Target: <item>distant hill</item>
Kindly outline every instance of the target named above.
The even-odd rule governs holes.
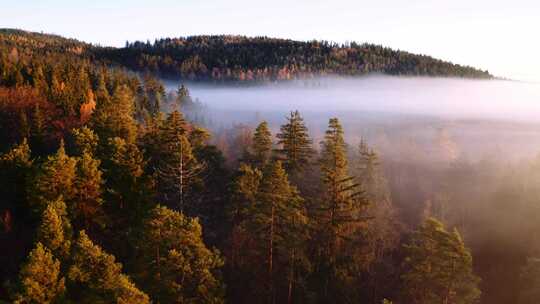
[[[346,45],[340,45],[324,41],[311,41],[307,42],[263,37],[225,36],[195,36],[183,38],[169,38],[157,40],[153,42],[128,42],[124,48],[101,47],[55,35],[36,33],[10,29],[0,29],[0,52],[13,52],[14,47],[19,52],[32,52],[36,54],[64,54],[70,56],[76,56],[110,65],[122,66],[135,71],[154,73],[164,77],[197,80],[226,80],[249,81],[284,80],[298,78],[307,78],[326,75],[340,75],[353,76],[377,73],[396,75],[476,78],[493,78],[488,72],[439,60],[429,56],[413,54],[376,45],[351,43]]]
[[[107,48],[98,50],[99,57],[108,59],[136,70],[156,72],[164,76],[197,79],[253,80],[284,79],[325,75],[362,75],[375,72],[393,75],[411,75],[480,78],[492,78],[488,72],[466,66],[462,66],[423,55],[417,55],[402,51],[398,51],[378,45],[352,43],[345,45],[339,45],[323,41],[315,41],[305,42],[264,37],[222,36],[193,36],[188,38],[161,39],[154,42],[140,42],[126,43],[125,48]]]

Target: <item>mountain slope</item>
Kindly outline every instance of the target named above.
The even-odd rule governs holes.
[[[354,76],[372,73],[382,73],[392,75],[403,75],[478,78],[493,78],[488,72],[439,60],[429,56],[413,54],[376,45],[351,43],[346,45],[339,45],[323,41],[312,41],[308,42],[262,37],[226,36],[195,36],[184,38],[169,38],[158,40],[152,43],[139,41],[128,43],[123,48],[101,47],[60,36],[9,29],[0,29],[0,52],[5,59],[23,54],[29,56],[40,55],[77,57],[111,65],[126,67],[135,71],[155,73],[165,77],[198,80],[229,80],[250,81],[281,80],[329,75],[347,75]]]
[[[373,72],[394,75],[411,75],[479,78],[492,78],[488,72],[469,67],[454,64],[423,55],[417,55],[372,44],[356,44],[338,45],[323,41],[313,41],[307,42],[261,37],[252,38],[241,36],[191,36],[193,37],[156,40],[154,43],[140,42],[127,43],[125,48],[107,48],[97,50],[98,56],[129,67],[135,70],[157,72],[164,76],[197,79],[243,80],[268,80],[327,75],[362,75]]]

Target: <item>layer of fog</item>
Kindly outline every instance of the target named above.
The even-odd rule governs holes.
[[[269,111],[297,109],[303,112],[323,112],[328,114],[352,111],[373,111],[399,113],[433,115],[457,118],[492,118],[529,121],[540,119],[540,84],[509,81],[452,79],[442,78],[398,77],[372,76],[357,78],[324,78],[247,86],[212,85],[200,83],[187,83],[193,95],[212,108],[220,110]],[[172,86],[178,85],[171,82]]]
[[[186,83],[193,97],[205,105],[206,122],[213,130],[228,128],[236,124],[244,124],[252,127],[263,119],[268,121],[274,132],[278,130],[288,112],[297,109],[302,113],[316,141],[322,138],[329,118],[335,116],[340,118],[344,126],[348,141],[354,145],[362,137],[369,141],[387,157],[400,158],[415,158],[419,160],[468,158],[479,159],[487,157],[508,158],[531,158],[540,152],[540,84],[511,81],[408,77],[371,76],[359,78],[324,78],[255,85],[233,85],[198,83]],[[178,82],[166,82],[167,89],[173,90],[178,86]]]

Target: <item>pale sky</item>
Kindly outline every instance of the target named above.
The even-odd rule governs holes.
[[[103,45],[120,46],[129,41],[203,34],[236,34],[252,36],[266,36],[306,40],[316,39],[340,42],[351,41],[375,43],[416,53],[426,54],[439,58],[488,70],[495,75],[521,80],[540,81],[540,0],[375,0],[332,0],[328,1],[310,0],[273,0],[269,1],[245,0],[155,0],[151,1],[133,0],[94,0],[90,1],[60,0],[0,0],[0,27],[53,33]]]

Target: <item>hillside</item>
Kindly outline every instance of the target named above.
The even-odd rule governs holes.
[[[325,75],[362,75],[370,73],[382,73],[392,75],[410,75],[479,78],[491,78],[489,72],[454,64],[423,55],[417,55],[376,45],[351,43],[346,45],[340,45],[323,41],[315,41],[305,42],[264,37],[222,36],[193,36],[188,38],[163,39],[152,42],[139,42],[127,43],[124,48],[98,49],[98,57],[106,58],[136,70],[156,72],[164,76],[194,79],[243,80],[277,80]]]
[[[153,42],[128,42],[124,48],[116,48],[95,46],[72,39],[67,39],[59,36],[8,29],[0,29],[0,52],[4,54],[16,52],[35,52],[41,54],[65,54],[83,57],[112,65],[120,65],[136,71],[155,73],[164,77],[197,80],[232,80],[249,81],[282,80],[329,75],[347,75],[354,76],[372,73],[380,73],[397,75],[479,78],[492,78],[488,72],[439,60],[429,56],[413,54],[376,45],[351,43],[346,45],[340,45],[324,41],[311,41],[307,42],[263,37],[223,36],[195,36],[183,38],[169,38],[157,40]]]

